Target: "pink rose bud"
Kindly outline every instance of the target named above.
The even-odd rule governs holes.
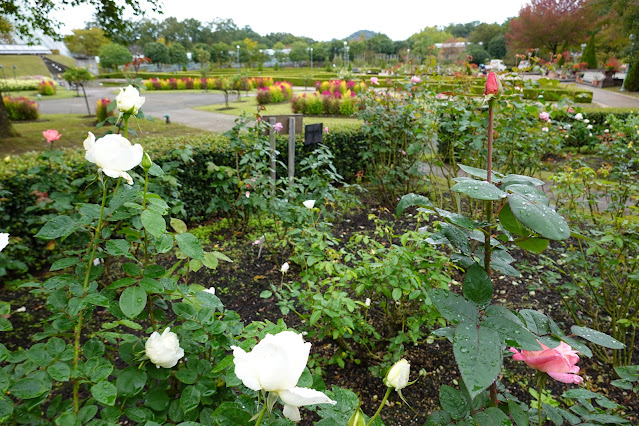
[[[578,353],[563,341],[556,347],[551,349],[539,342],[543,350],[535,351],[527,351],[523,350],[520,352],[516,349],[511,347],[509,351],[514,352],[513,359],[519,361],[523,361],[530,367],[546,373],[556,380],[565,383],[571,383],[578,384],[583,382],[583,378],[577,374],[580,369],[576,364],[579,360]]]
[[[490,72],[487,77],[486,82],[485,88],[484,95],[491,95],[491,94],[495,95],[499,93],[500,85],[499,87],[499,82],[497,76],[494,72]]]
[[[324,132],[324,133],[328,134],[329,132],[329,128],[327,125],[326,128],[325,126],[323,130]]]
[[[371,77],[370,79],[370,83],[374,85],[379,85],[378,78],[376,77]]]

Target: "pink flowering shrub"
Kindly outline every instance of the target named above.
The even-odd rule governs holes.
[[[10,97],[6,96],[3,98],[9,119],[13,121],[19,121],[34,120],[39,117],[39,112],[37,103],[30,100],[26,97]]]
[[[37,85],[37,90],[40,95],[47,96],[51,96],[55,94],[56,90],[54,82],[50,80],[43,80]]]
[[[271,85],[263,88],[258,88],[257,94],[256,98],[259,105],[265,105],[271,103],[277,103],[286,102],[291,100],[293,93],[291,84],[287,82],[281,82],[277,81]]]

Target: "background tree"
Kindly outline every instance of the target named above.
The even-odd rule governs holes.
[[[168,51],[169,63],[179,65],[185,65],[188,61],[187,53],[185,47],[180,43],[173,43],[169,46]]]
[[[531,0],[531,3],[521,9],[518,17],[511,20],[509,30],[506,34],[507,41],[515,47],[520,49],[535,48],[544,48],[553,53],[558,53],[559,48],[565,45],[569,46],[581,44],[595,23],[591,8],[586,7],[586,0]]]
[[[505,58],[507,50],[507,46],[504,34],[499,34],[492,38],[489,42],[485,50],[490,54],[491,58],[496,58],[501,59]]]
[[[98,55],[100,59],[100,66],[104,68],[117,70],[120,65],[124,65],[132,60],[132,53],[124,46],[114,43],[110,43],[100,47],[98,50]]]
[[[598,63],[596,55],[595,39],[595,35],[593,32],[584,50],[581,61],[587,63],[589,69],[594,69],[598,68]]]
[[[496,36],[505,34],[506,30],[507,29],[496,23],[490,24],[482,23],[477,25],[474,30],[470,33],[468,37],[468,41],[482,45],[486,50],[490,42]]]
[[[289,54],[289,59],[294,62],[298,63],[310,60],[310,56],[309,47],[305,42],[301,41],[297,41],[292,44],[290,53]]]
[[[465,53],[473,57],[469,62],[479,65],[488,61],[492,57],[481,45],[477,44],[469,44],[466,48]]]
[[[71,52],[89,56],[97,56],[100,47],[109,43],[109,41],[105,35],[104,31],[101,28],[93,27],[86,29],[76,29],[72,30],[72,35],[64,36],[64,41]]]
[[[213,44],[209,46],[209,51],[211,54],[211,62],[217,63],[220,67],[229,62],[230,58],[229,56],[230,46],[226,43],[222,42],[218,42]]]
[[[451,34],[456,38],[468,38],[470,34],[480,22],[478,21],[474,21],[469,23],[461,24],[450,24],[444,28],[444,32]]]
[[[169,63],[169,56],[167,47],[163,43],[157,42],[152,42],[144,45],[143,50],[145,56],[151,59],[153,63],[157,64],[158,69],[160,69],[161,64]]]
[[[636,58],[634,62],[632,63],[630,69],[627,74],[624,85],[624,89],[631,91],[639,91],[639,58]]]
[[[87,83],[93,79],[92,74],[85,68],[76,67],[78,68],[69,68],[63,75],[64,80],[68,82],[71,85],[75,87],[79,95],[80,89],[82,89],[82,93],[85,100],[88,115],[91,115],[91,111],[85,89],[86,82]]]
[[[12,38],[13,27],[9,21],[0,16],[0,41],[9,44],[13,43],[13,36]]]
[[[280,63],[285,61],[287,57],[287,55],[283,50],[287,47],[282,42],[278,42],[273,45],[274,52],[274,56],[277,62],[281,62]]]

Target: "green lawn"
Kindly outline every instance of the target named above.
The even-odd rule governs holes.
[[[230,109],[226,109],[224,104],[218,104],[207,106],[197,107],[194,109],[238,116],[243,112],[249,114],[256,114],[258,105],[253,97],[245,98],[240,102],[229,102]],[[330,128],[332,126],[354,124],[358,122],[357,118],[322,117],[304,116],[303,120],[304,124],[312,124],[321,123]],[[280,104],[272,104],[264,106],[267,108],[260,113],[263,115],[281,115],[292,114],[290,103],[282,103]],[[230,96],[230,99],[236,99],[236,96]]]
[[[40,151],[49,148],[41,133],[48,129],[55,129],[63,136],[54,143],[55,147],[77,148],[82,150],[82,144],[89,131],[94,133],[98,137],[104,135],[111,127],[95,128],[96,118],[81,115],[59,114],[43,114],[38,121],[20,122],[13,122],[14,126],[21,136],[0,140],[0,156],[16,155],[30,151]],[[139,138],[131,138],[132,140],[149,136],[161,136],[165,137],[180,136],[190,136],[205,133],[205,131],[188,127],[174,123],[167,125],[162,118],[153,121],[143,120],[136,123],[133,119],[129,124],[130,128],[137,132]]]
[[[36,76],[51,76],[47,68],[39,55],[0,55],[0,65],[2,65],[6,78],[10,79],[14,77],[13,70],[13,66],[16,66],[15,72],[17,77]],[[45,55],[46,57],[70,67],[76,66],[75,59],[60,55]],[[0,78],[4,78],[1,72],[0,73]]]

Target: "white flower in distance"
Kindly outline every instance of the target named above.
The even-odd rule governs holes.
[[[116,101],[118,110],[123,113],[130,113],[136,115],[141,107],[145,102],[145,98],[141,96],[138,90],[134,86],[129,85],[128,87],[120,89],[120,93],[116,97]]]
[[[337,404],[321,392],[308,388],[301,388],[296,386],[308,360],[311,346],[311,342],[305,342],[300,334],[290,331],[284,331],[274,335],[268,334],[248,353],[236,346],[232,346],[234,358],[235,373],[245,386],[255,391],[263,390],[271,393],[268,398],[270,408],[279,396],[284,403],[283,413],[285,417],[298,423],[301,419],[298,407],[308,405],[325,403],[332,404]]]
[[[313,209],[313,208],[315,204],[315,200],[307,200],[303,202],[303,204],[308,210]]]
[[[287,273],[290,267],[288,262],[285,262],[281,267],[281,271],[283,274]]]
[[[210,288],[203,290],[202,291],[215,295],[216,291],[214,287],[210,287]]]
[[[145,344],[145,352],[150,361],[155,364],[157,368],[173,368],[184,355],[184,351],[179,345],[179,341],[177,335],[169,330],[171,329],[167,327],[161,335],[157,332],[153,332]]]
[[[408,385],[410,370],[410,365],[406,359],[401,359],[393,365],[387,374],[384,382],[386,386],[395,388],[398,392],[399,391],[404,388]]]
[[[577,113],[574,117],[574,119],[579,120],[583,120],[583,116],[582,113]]]
[[[139,165],[143,156],[143,147],[139,144],[132,145],[130,141],[122,136],[117,134],[108,134],[96,141],[95,136],[90,131],[88,136],[84,142],[84,147],[86,151],[85,158],[99,167],[99,171],[101,171],[108,176],[114,178],[123,177],[132,186],[133,181],[127,171]]]
[[[9,243],[9,238],[10,234],[8,233],[0,233],[0,251],[2,251]]]

